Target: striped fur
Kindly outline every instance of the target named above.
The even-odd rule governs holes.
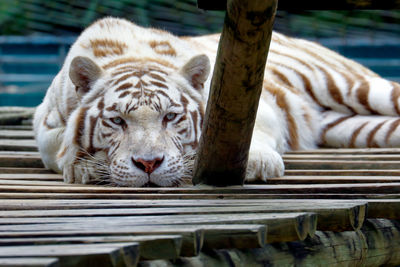
[[[105,183],[121,186],[175,186],[191,176],[193,157],[199,140],[210,79],[210,66],[214,65],[219,35],[179,38],[163,31],[139,27],[123,19],[107,18],[96,22],[85,30],[72,47],[61,70],[52,83],[42,104],[38,107],[34,121],[36,137],[45,166],[63,173],[64,181],[72,183]],[[272,39],[263,88],[251,146],[247,175],[247,181],[282,175],[284,170],[281,154],[287,150],[310,149],[318,145],[337,147],[389,147],[400,146],[399,107],[400,85],[383,79],[371,71],[315,43],[287,37],[274,32]]]

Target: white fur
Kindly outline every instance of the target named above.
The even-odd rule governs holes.
[[[47,167],[64,174],[64,181],[72,183],[87,183],[96,178],[96,168],[108,173],[114,185],[141,186],[149,182],[163,186],[172,186],[187,173],[187,157],[196,152],[188,145],[200,137],[195,135],[195,128],[200,129],[200,119],[195,125],[183,124],[176,128],[163,125],[163,117],[169,112],[182,114],[182,108],[175,110],[160,96],[161,111],[156,111],[143,104],[133,111],[123,113],[137,101],[145,100],[120,98],[112,81],[123,78],[124,74],[112,75],[113,67],[107,69],[107,65],[117,59],[132,58],[143,59],[144,63],[121,62],[117,67],[130,66],[138,67],[148,65],[147,59],[161,60],[171,65],[160,66],[168,74],[164,78],[169,87],[168,96],[176,103],[182,104],[181,94],[187,98],[187,112],[199,112],[199,102],[204,110],[209,91],[200,89],[202,82],[205,89],[209,88],[211,77],[207,57],[193,57],[202,53],[208,56],[210,67],[214,66],[219,35],[179,38],[163,31],[143,28],[121,19],[107,18],[95,23],[86,29],[71,48],[61,70],[50,87],[43,102],[37,109],[34,120],[35,135],[43,161]],[[319,139],[321,129],[353,108],[361,113],[369,112],[356,100],[355,89],[348,95],[351,88],[342,73],[346,73],[348,79],[357,80],[356,74],[370,77],[371,92],[368,99],[372,108],[388,115],[394,114],[393,106],[382,106],[382,102],[387,102],[390,95],[390,85],[370,71],[351,61],[347,60],[335,53],[311,42],[289,38],[274,32],[265,77],[264,90],[260,102],[250,150],[246,180],[266,180],[269,176],[282,176],[285,168],[280,154],[291,149],[290,143],[297,145],[296,149],[307,149],[314,148]],[[86,131],[79,141],[83,147],[76,145],[77,121],[81,112],[86,109],[86,118],[97,118],[100,114],[97,105],[109,107],[114,103],[118,103],[116,111],[103,111],[103,120],[112,125],[111,118],[122,117],[128,127],[124,130],[115,126],[107,129],[98,120],[92,136]],[[74,83],[70,79],[71,62],[78,56],[84,57],[82,66],[86,67],[91,59],[101,70],[91,83],[89,92],[75,90],[81,76],[72,68]],[[327,143],[339,147],[346,146],[353,131],[366,119],[356,117],[353,125],[343,124],[326,133]],[[95,55],[92,40],[105,39],[123,44],[123,54],[111,54],[103,57]],[[151,174],[147,174],[132,163],[137,158],[145,160],[164,158],[164,162]],[[327,73],[331,76],[345,103],[337,103],[327,87]],[[141,81],[147,84],[146,89],[156,91],[158,87],[151,85],[151,77],[145,75],[141,78],[131,77],[124,81],[136,86]],[[92,145],[99,150],[83,162],[76,158],[82,147],[88,148]],[[176,54],[160,53],[150,46],[151,42],[159,42],[161,51],[169,51],[171,45]],[[381,143],[389,127],[385,125],[377,133],[377,143]],[[370,124],[360,135],[357,144],[364,145]],[[105,142],[104,133],[110,134],[118,146]],[[319,104],[334,111],[325,113],[321,120]],[[390,140],[392,144],[398,143],[399,131],[394,132]],[[291,85],[284,83],[280,77],[275,76],[272,70],[277,70]],[[186,128],[191,126],[191,130],[177,139],[177,133]],[[311,88],[307,88],[303,77],[307,77]],[[88,119],[84,122],[86,130],[91,127]],[[377,87],[383,87],[384,93],[379,93]],[[307,90],[314,94],[316,102]],[[102,95],[105,103],[99,102]],[[291,140],[294,131],[296,138]],[[83,88],[86,80],[82,80]]]

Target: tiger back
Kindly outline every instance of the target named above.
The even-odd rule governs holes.
[[[65,181],[71,183],[102,183],[120,186],[178,186],[185,180],[190,180],[194,157],[200,136],[210,81],[211,66],[214,65],[219,38],[219,34],[196,37],[177,37],[160,30],[140,27],[123,19],[105,18],[94,23],[83,32],[71,48],[61,70],[53,81],[42,103],[37,109],[34,119],[34,128],[39,150],[46,167],[62,173]],[[399,146],[398,116],[400,88],[398,84],[383,79],[364,67],[314,43],[273,33],[272,41],[250,150],[246,181],[265,180],[269,177],[283,175],[284,167],[281,154],[289,150],[314,148],[318,145],[341,147]]]

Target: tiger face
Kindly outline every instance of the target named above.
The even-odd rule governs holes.
[[[186,178],[191,178],[191,162],[199,139],[203,117],[202,96],[203,84],[208,76],[210,68],[208,57],[201,55],[192,58],[180,69],[161,61],[141,60],[131,58],[113,61],[101,67],[87,57],[77,57],[72,60],[69,74],[81,103],[79,108],[72,114],[67,126],[67,135],[69,124],[74,128],[71,132],[75,136],[72,143],[76,146],[75,160],[70,165],[81,165],[89,182],[101,182],[121,186],[178,186]],[[61,152],[60,158],[70,154]]]

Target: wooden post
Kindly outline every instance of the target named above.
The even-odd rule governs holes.
[[[228,0],[224,25],[219,44],[218,52],[214,70],[203,129],[195,165],[193,183],[222,186],[243,184],[252,134],[262,87],[264,72],[272,31],[272,27],[277,4],[277,0],[254,0],[250,1],[236,0]]]

